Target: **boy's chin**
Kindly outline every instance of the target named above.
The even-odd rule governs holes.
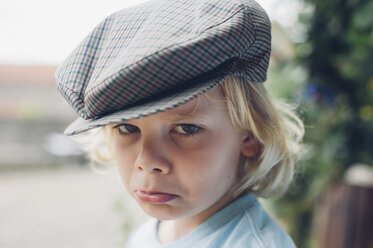
[[[154,218],[162,221],[171,220],[177,219],[185,217],[185,214],[181,211],[175,207],[171,206],[167,204],[155,204],[139,202],[138,203],[144,212],[148,215]]]

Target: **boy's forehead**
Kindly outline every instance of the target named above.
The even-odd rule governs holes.
[[[192,100],[175,108],[165,112],[165,114],[171,115],[182,116],[186,116],[198,114],[206,109],[206,104],[201,104],[200,97],[197,98]]]
[[[199,116],[203,114],[204,115],[210,111],[216,110],[215,109],[215,105],[218,104],[218,101],[211,101],[210,98],[214,99],[220,97],[221,97],[222,94],[219,88],[220,87],[215,87],[203,95],[199,96],[196,98],[171,110],[165,112],[165,114],[180,116]]]

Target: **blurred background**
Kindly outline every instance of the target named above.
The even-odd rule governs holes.
[[[0,0],[0,242],[0,248],[39,247],[122,247],[129,233],[146,218],[126,193],[115,171],[102,175],[93,172],[85,155],[71,139],[62,135],[63,130],[76,116],[58,93],[54,84],[54,72],[57,66],[98,22],[114,11],[145,1],[115,0],[102,1],[92,0],[67,0],[60,2],[41,0]],[[273,37],[273,51],[266,85],[273,94],[299,105],[299,113],[306,126],[305,146],[297,164],[297,172],[294,182],[285,196],[279,199],[263,200],[265,207],[291,235],[298,247],[373,247],[373,8],[373,0],[258,0],[271,17]]]

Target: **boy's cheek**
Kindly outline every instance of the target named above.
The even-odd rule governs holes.
[[[136,142],[137,137],[138,136],[134,134],[125,136],[123,135],[118,134],[117,130],[115,136],[114,141],[115,147],[118,148],[124,149],[130,146]]]
[[[175,140],[174,143],[175,145],[172,150],[174,150],[182,152],[185,154],[185,152],[189,152],[190,153],[196,151],[201,151],[199,150],[208,148],[208,143],[209,145],[208,139],[204,137],[192,137],[190,138],[183,138]]]
[[[190,137],[184,137],[179,135],[175,135],[171,137],[172,142],[173,140],[174,147],[177,151],[178,148],[180,151],[189,152],[204,150],[208,150],[211,146],[214,146],[214,144],[217,140],[216,138],[216,134],[217,133],[212,130],[206,129],[208,130],[204,130],[200,133],[194,135]]]
[[[121,180],[127,191],[131,194],[132,191],[130,187],[133,173],[134,166],[129,166],[128,163],[126,163],[120,159],[118,159],[118,157],[116,162],[120,176]]]
[[[123,181],[129,178],[131,173],[135,169],[134,164],[136,158],[135,157],[133,152],[131,152],[131,149],[122,149],[119,147],[117,147],[116,152],[116,164],[118,168],[118,170]]]

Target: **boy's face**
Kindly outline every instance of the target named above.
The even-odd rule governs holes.
[[[132,195],[147,214],[161,220],[181,219],[190,220],[198,224],[203,221],[232,200],[233,187],[236,182],[237,171],[242,147],[247,134],[236,131],[233,126],[222,102],[211,100],[203,96],[178,107],[168,111],[120,124],[115,129],[115,145],[117,161],[121,177],[128,191]],[[216,87],[207,93],[213,99],[218,99],[223,97],[220,87]]]

